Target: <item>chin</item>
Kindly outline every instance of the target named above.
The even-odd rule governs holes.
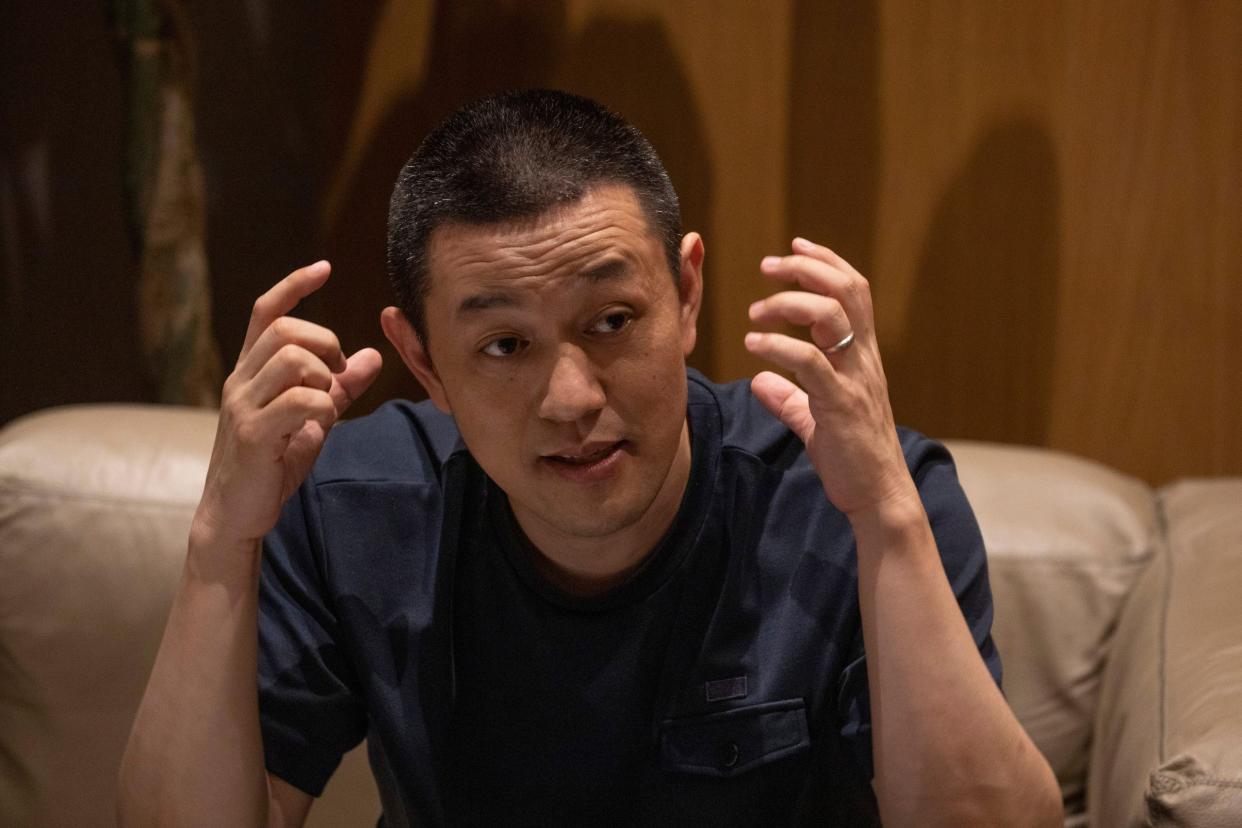
[[[609,537],[630,527],[640,520],[647,509],[641,504],[629,504],[623,507],[618,505],[597,503],[577,504],[572,508],[566,508],[564,503],[547,505],[540,516],[544,523],[561,533],[572,537],[596,539]]]
[[[567,515],[562,510],[548,522],[560,532],[574,537],[595,539],[609,537],[629,527],[641,516],[641,512],[636,515],[613,515],[601,512]]]

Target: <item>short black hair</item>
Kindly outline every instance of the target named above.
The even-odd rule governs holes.
[[[427,251],[433,229],[450,222],[484,225],[537,216],[557,206],[577,201],[594,185],[614,183],[631,187],[650,225],[662,242],[674,281],[679,278],[681,225],[679,202],[668,175],[652,145],[632,124],[593,100],[560,91],[537,89],[503,93],[477,101],[456,111],[430,133],[400,171],[390,202],[387,244],[387,267],[398,305],[423,342],[427,342],[425,299],[429,289]]]

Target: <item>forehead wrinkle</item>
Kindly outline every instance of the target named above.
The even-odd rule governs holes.
[[[574,276],[585,276],[590,282],[601,282],[625,272],[625,263],[633,258],[634,251],[609,244],[613,239],[630,235],[620,228],[607,227],[584,234],[574,233],[575,228],[570,228],[550,239],[541,239],[532,243],[526,240],[490,245],[448,245],[452,250],[438,252],[450,254],[447,258],[441,255],[441,265],[458,271],[457,281],[522,289],[531,280],[542,280],[550,277],[555,283]],[[603,257],[602,262],[588,266],[588,259]]]
[[[462,234],[491,234],[503,248],[529,248],[533,257],[540,257],[550,248],[563,244],[565,236],[575,237],[590,233],[592,227],[601,230],[617,229],[628,235],[643,236],[652,235],[653,230],[635,194],[625,185],[601,184],[587,190],[580,199],[555,206],[545,212],[489,225],[477,225],[465,222],[447,221],[433,230],[428,248],[438,247],[437,242],[446,242]],[[540,238],[554,226],[558,232],[551,238]]]
[[[461,311],[527,304],[530,299],[560,287],[577,288],[579,283],[567,281],[580,276],[583,287],[626,277],[642,271],[645,246],[660,245],[632,193],[622,189],[625,199],[620,205],[608,188],[599,188],[578,201],[543,214],[496,225],[444,224],[432,231],[428,252],[438,271],[454,273],[449,281],[432,278],[432,293],[446,288],[451,296],[463,297],[453,310],[458,317]]]
[[[552,237],[545,237],[546,223],[508,233],[501,233],[497,246],[498,253],[535,263],[545,259],[549,253],[560,250],[568,250],[573,261],[593,252],[595,248],[605,246],[618,240],[627,240],[641,233],[642,228],[632,228],[624,226],[631,217],[623,211],[611,207],[577,216],[577,221],[560,227]]]

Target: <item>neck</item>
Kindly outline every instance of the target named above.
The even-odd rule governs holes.
[[[689,424],[683,426],[678,449],[663,484],[650,505],[639,518],[617,532],[598,537],[568,536],[539,521],[524,520],[522,515],[515,512],[518,523],[539,554],[532,555],[532,563],[541,576],[563,591],[573,595],[586,596],[601,594],[624,582],[650,555],[671,526],[678,512],[689,478],[691,466]]]

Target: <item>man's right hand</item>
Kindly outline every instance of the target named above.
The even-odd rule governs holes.
[[[327,261],[321,261],[290,273],[256,301],[236,367],[224,382],[218,427],[202,498],[194,518],[194,531],[212,539],[213,544],[252,546],[276,524],[283,504],[304,480],[319,453],[330,428],[378,376],[382,360],[377,350],[365,347],[346,360],[335,333],[325,327],[286,315],[304,298],[325,284],[331,269]]]
[[[120,768],[117,819],[122,826],[180,824],[301,825],[312,802],[311,796],[266,772],[256,690],[258,655],[258,557],[259,541],[277,522],[283,503],[306,478],[328,432],[351,402],[374,382],[382,361],[375,349],[363,349],[346,360],[334,333],[321,326],[285,315],[326,282],[331,268],[325,261],[292,272],[256,301],[239,360],[224,385],[218,428],[203,494],[191,528],[186,562],[154,665]]]

